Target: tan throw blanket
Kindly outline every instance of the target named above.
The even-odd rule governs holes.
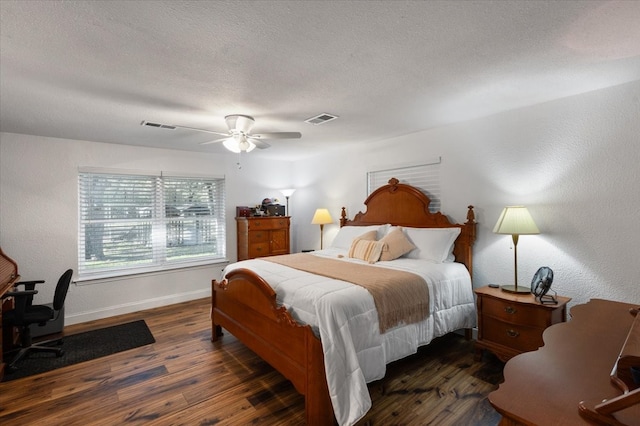
[[[260,259],[315,274],[352,283],[367,289],[372,296],[378,313],[380,333],[401,323],[414,323],[424,320],[429,314],[429,294],[427,284],[423,278],[413,273],[386,268],[358,264],[301,253],[296,254],[265,257]]]

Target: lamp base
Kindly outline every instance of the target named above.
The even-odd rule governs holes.
[[[505,286],[501,286],[501,290],[507,292],[520,294],[521,293],[531,293],[531,290],[525,286],[521,286],[509,285],[503,285]]]

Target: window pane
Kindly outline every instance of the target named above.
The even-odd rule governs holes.
[[[225,241],[226,237],[224,215],[224,179],[204,179],[165,177],[163,181],[164,185],[166,233],[167,261],[174,261],[189,260],[195,257],[225,257]]]
[[[179,262],[220,258],[225,257],[224,178],[188,178],[89,173],[79,173],[79,271],[81,275],[126,269],[147,268],[161,269],[169,262]]]

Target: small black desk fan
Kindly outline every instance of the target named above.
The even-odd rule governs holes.
[[[553,271],[548,267],[540,267],[534,275],[531,284],[531,292],[539,303],[544,304],[557,304],[556,294],[555,290],[553,295],[547,295],[551,287],[553,280]]]

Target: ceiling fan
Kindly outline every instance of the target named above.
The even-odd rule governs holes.
[[[264,149],[271,146],[263,140],[278,139],[294,139],[301,138],[301,132],[283,132],[259,133],[250,133],[255,123],[255,119],[247,115],[235,114],[224,117],[228,127],[228,132],[215,131],[178,125],[172,125],[143,121],[139,124],[146,126],[174,130],[177,128],[209,133],[222,136],[221,138],[206,142],[200,143],[203,145],[221,142],[229,150],[235,153],[250,152],[255,148]]]

